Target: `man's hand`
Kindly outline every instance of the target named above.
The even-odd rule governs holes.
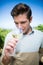
[[[18,39],[14,38],[10,40],[9,40],[6,47],[5,48],[4,52],[4,56],[2,60],[3,64],[5,65],[9,63],[11,59],[10,53],[11,55],[14,51],[14,48],[16,48],[16,45],[18,41]]]

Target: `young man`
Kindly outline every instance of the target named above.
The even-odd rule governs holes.
[[[39,53],[39,48],[42,47],[43,49],[42,43],[43,45],[43,35],[42,37],[43,33],[42,32],[35,30],[32,29],[30,25],[30,24],[32,20],[32,13],[31,9],[28,5],[21,3],[18,4],[12,9],[11,14],[14,20],[14,22],[16,25],[18,29],[22,29],[22,33],[23,33],[22,37],[19,41],[19,43],[17,38],[12,38],[12,34],[15,32],[10,32],[7,36],[5,40],[5,44],[3,50],[2,57],[2,61],[4,65],[8,65],[11,61],[12,57],[10,56],[9,55],[9,54],[14,52],[15,49],[13,48],[16,48],[16,58],[14,55],[13,59],[14,58],[13,60],[14,62],[10,64],[14,65],[12,64],[17,65],[38,65],[39,61],[39,56],[38,51]],[[18,45],[17,43],[18,41]],[[7,45],[6,46],[6,44],[7,44]],[[16,46],[16,44],[17,44],[17,45]]]

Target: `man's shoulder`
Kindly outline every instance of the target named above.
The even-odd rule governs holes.
[[[34,34],[37,38],[37,36],[41,38],[43,38],[43,32],[42,32],[38,30],[34,30]]]
[[[34,28],[34,32],[38,34],[43,34],[43,32],[39,30],[35,30]]]

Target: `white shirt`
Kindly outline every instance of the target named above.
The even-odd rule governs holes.
[[[16,48],[16,52],[38,52],[40,47],[42,47],[43,49],[43,32],[35,30],[34,30],[33,34],[32,32],[29,34],[25,35],[24,34],[18,42]],[[12,34],[15,34],[13,30],[12,32],[8,33],[7,38],[6,36],[5,40],[4,49],[8,41],[12,38]]]

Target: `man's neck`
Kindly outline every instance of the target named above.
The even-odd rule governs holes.
[[[32,31],[32,27],[30,26],[28,33],[29,35]]]

